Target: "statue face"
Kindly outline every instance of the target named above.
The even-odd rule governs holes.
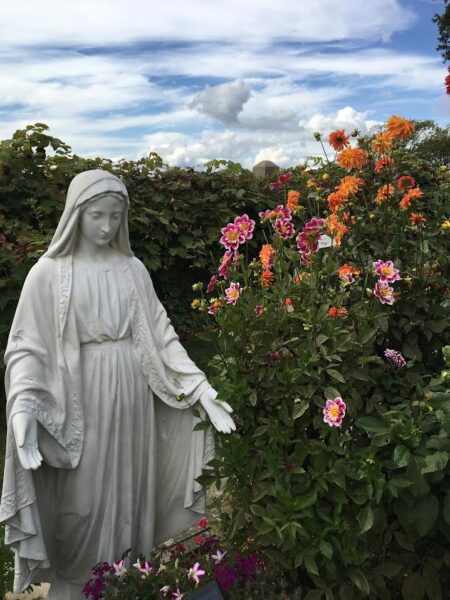
[[[80,219],[80,233],[83,238],[91,244],[100,247],[107,246],[114,238],[118,230],[121,221],[123,206],[120,200],[112,195],[105,195],[92,202],[90,202],[82,212]]]

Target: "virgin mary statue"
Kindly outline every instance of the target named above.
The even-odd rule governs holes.
[[[8,433],[0,521],[6,524],[6,542],[15,549],[15,592],[21,591],[33,582],[46,581],[51,583],[49,599],[80,600],[82,587],[96,562],[117,560],[126,548],[150,556],[154,546],[191,526],[205,510],[203,489],[195,480],[214,453],[209,432],[192,430],[196,420],[190,408],[198,401],[218,431],[229,433],[234,427],[229,404],[220,401],[204,375],[188,357],[156,295],[149,274],[130,249],[127,220],[129,202],[127,190],[119,178],[101,169],[79,173],[70,184],[64,212],[47,251],[29,272],[20,297],[5,353]]]

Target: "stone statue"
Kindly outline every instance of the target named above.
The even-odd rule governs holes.
[[[15,549],[15,591],[21,591],[32,582],[47,581],[51,583],[49,599],[69,600],[82,598],[82,587],[96,562],[117,560],[127,547],[150,556],[153,547],[194,524],[205,510],[203,489],[195,480],[213,454],[211,431],[192,431],[198,420],[189,408],[198,401],[217,430],[226,434],[235,428],[228,403],[220,401],[204,375],[188,357],[154,291],[150,275],[130,249],[127,219],[129,201],[125,185],[115,176],[101,169],[77,174],[69,187],[65,208],[47,252],[30,271],[20,297],[5,354],[8,432],[0,521],[6,524],[6,542]]]

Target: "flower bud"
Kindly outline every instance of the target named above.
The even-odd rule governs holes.
[[[317,141],[320,141],[321,139],[321,133],[316,131],[316,132],[313,133],[314,137]]]

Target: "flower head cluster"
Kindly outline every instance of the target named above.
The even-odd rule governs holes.
[[[400,191],[404,192],[408,192],[407,191],[415,186],[415,181],[413,177],[408,175],[404,175],[400,177],[399,177],[397,181],[397,187]]]
[[[425,225],[426,223],[426,218],[422,215],[418,213],[412,213],[410,216],[410,221],[413,226],[420,227]]]
[[[205,571],[197,561],[189,570],[188,573],[188,578],[193,580],[195,583],[197,587],[198,585],[201,577],[205,576]]]
[[[294,190],[289,190],[287,198],[286,207],[287,208],[292,212],[290,213],[295,213],[298,208],[299,201],[300,197],[300,193],[298,191]]]
[[[273,274],[270,270],[266,269],[267,270],[264,270],[260,277],[260,282],[262,286],[262,287],[267,288],[271,286],[273,282],[274,278]]]
[[[344,318],[348,316],[348,310],[344,307],[334,307],[334,306],[329,309],[327,314],[331,319],[336,320],[339,318]]]
[[[219,275],[225,279],[228,279],[228,270],[231,263],[233,254],[230,250],[226,250],[221,260],[218,271]]]
[[[291,221],[286,219],[277,219],[274,226],[278,233],[282,239],[291,239],[295,235],[295,231],[293,225]]]
[[[378,173],[394,165],[394,161],[391,157],[387,156],[383,156],[376,161],[375,166],[375,172]]]
[[[255,221],[249,218],[247,214],[235,218],[233,223],[228,223],[227,226],[221,229],[222,236],[220,239],[220,243],[225,246],[226,250],[237,250],[239,246],[253,237],[253,232],[255,225]]]
[[[302,261],[305,264],[309,264],[312,253],[317,253],[319,246],[319,240],[325,223],[324,219],[315,217],[306,223],[301,232],[297,237],[296,241],[297,243],[297,247],[301,255]]]
[[[346,263],[341,267],[339,268],[338,273],[339,277],[343,280],[345,284],[352,284],[355,280],[355,276],[358,276],[360,274],[360,270]]]
[[[386,201],[390,198],[394,196],[395,192],[395,188],[390,184],[385,184],[379,189],[375,198],[375,203],[379,205]]]
[[[384,355],[389,362],[394,366],[397,368],[402,368],[406,366],[406,361],[402,354],[399,352],[395,350],[391,349],[387,349],[384,351]]]
[[[383,261],[381,259],[373,263],[378,280],[375,286],[374,291],[375,296],[379,298],[382,304],[392,305],[394,302],[394,292],[393,288],[389,286],[389,283],[393,283],[400,280],[399,270],[395,268],[392,261]]]
[[[273,190],[279,189],[284,185],[288,185],[292,177],[292,172],[287,172],[279,176],[277,181],[270,184],[269,185],[270,189]]]
[[[373,138],[371,145],[373,150],[376,154],[380,155],[388,153],[391,150],[393,138],[389,131],[385,131],[380,133]]]
[[[265,211],[259,213],[259,215],[262,220],[267,219],[274,221],[278,219],[287,220],[289,221],[292,220],[292,215],[291,210],[287,207],[282,206],[284,205],[279,205],[274,209],[269,209]]]
[[[330,399],[326,401],[326,404],[323,410],[323,421],[330,426],[340,427],[342,423],[346,413],[346,404],[341,397],[337,397],[332,400]]]
[[[364,184],[364,180],[354,175],[351,175],[344,177],[336,188],[336,191],[328,195],[328,207],[331,212],[338,212],[344,205],[347,201],[349,197],[354,195],[359,191],[360,187]]]
[[[208,313],[212,315],[215,315],[219,309],[223,306],[223,300],[220,298],[211,298],[210,301],[210,305],[208,309]]]
[[[340,246],[342,238],[348,230],[348,228],[343,222],[339,221],[338,215],[333,213],[326,219],[327,229],[333,236],[335,246]]]

